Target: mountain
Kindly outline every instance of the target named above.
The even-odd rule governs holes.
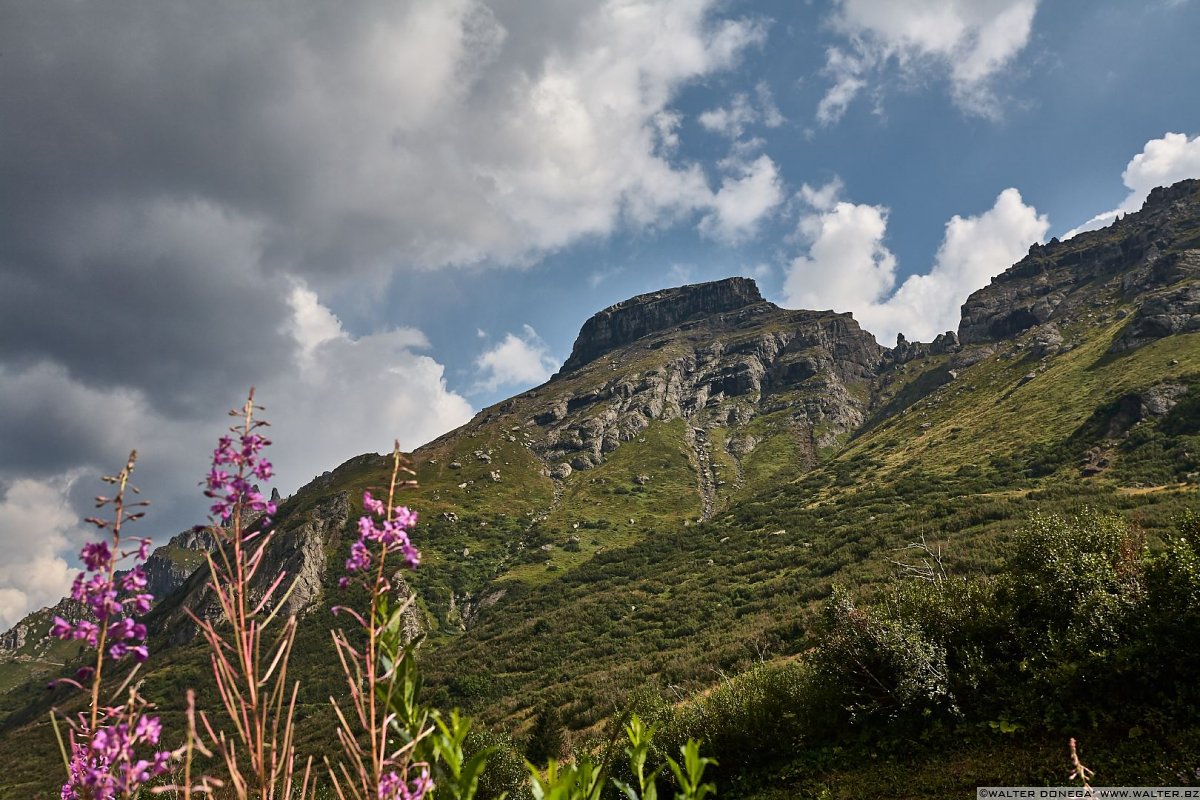
[[[546,383],[481,411],[470,422],[413,452],[419,486],[402,499],[423,517],[414,538],[425,559],[403,587],[419,600],[406,624],[418,636],[428,689],[437,702],[463,706],[485,724],[521,736],[541,710],[552,705],[579,741],[613,710],[649,691],[673,698],[710,690],[727,676],[766,661],[785,661],[809,649],[819,606],[837,583],[866,593],[895,580],[897,552],[922,536],[938,543],[953,575],[993,572],[1013,531],[1035,510],[1112,509],[1133,517],[1151,538],[1167,535],[1173,514],[1193,503],[1200,474],[1200,180],[1152,191],[1143,209],[1103,229],[1039,246],[966,300],[959,327],[926,344],[899,338],[894,348],[881,347],[848,313],[784,310],[764,300],[752,280],[736,278],[639,295],[587,319],[563,368]],[[386,485],[391,459],[366,453],[318,477],[281,504],[271,559],[303,582],[289,601],[302,620],[295,672],[304,679],[303,712],[318,721],[336,684],[327,630],[363,489]],[[200,550],[175,540],[162,552],[165,596],[150,618],[158,653],[147,691],[170,708],[178,675],[199,674],[203,661],[181,609],[206,610],[203,574],[185,575]],[[0,696],[0,756],[49,732],[22,733],[44,717],[44,703],[23,687]],[[49,618],[41,611],[2,637],[23,668],[56,669],[70,654],[30,649]]]
[[[55,616],[78,619],[87,615],[86,608],[67,597],[50,607],[43,608],[28,615],[0,636],[0,692],[6,691],[34,677],[56,673],[79,653],[78,643],[55,639],[48,634]],[[187,579],[205,563],[204,553],[213,549],[215,542],[210,532],[190,529],[174,536],[164,545],[154,550],[143,565],[147,580],[147,590],[157,598],[168,597],[182,587]]]

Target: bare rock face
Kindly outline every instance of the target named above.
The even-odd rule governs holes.
[[[898,366],[933,355],[944,355],[958,352],[960,345],[957,335],[951,330],[937,335],[931,343],[924,343],[907,340],[903,333],[898,334],[896,346],[884,354],[881,367]]]
[[[662,337],[692,343],[691,349],[643,373],[619,373],[573,396],[556,395],[531,420],[543,433],[531,447],[549,465],[553,478],[564,479],[575,471],[586,471],[604,462],[608,454],[640,436],[656,420],[692,419],[697,425],[712,423],[738,428],[767,408],[781,403],[790,408],[796,425],[804,429],[822,427],[822,438],[836,437],[863,424],[866,402],[845,387],[868,385],[874,378],[885,351],[847,313],[787,311],[761,301],[735,310],[706,315],[615,349],[614,358],[629,358],[628,348],[654,349]],[[747,282],[751,289],[738,291],[741,298],[759,297],[752,281],[731,278],[735,287]],[[734,438],[733,455],[749,442]],[[602,367],[585,364],[579,369],[594,370],[603,378]]]
[[[1060,331],[1054,323],[1050,322],[1034,329],[1034,337],[1029,349],[1035,358],[1041,358],[1056,355],[1063,349],[1064,341]]]
[[[193,572],[204,563],[203,553],[212,551],[216,547],[216,542],[211,532],[205,529],[190,529],[174,536],[166,546],[156,549],[145,562],[143,568],[147,577],[148,591],[158,598],[164,598],[182,586]]]
[[[1200,331],[1200,280],[1148,298],[1139,307],[1127,325],[1114,340],[1110,350],[1114,353],[1124,352],[1174,334]],[[1200,261],[1200,251],[1190,251],[1195,254]]]
[[[394,603],[408,603],[401,615],[401,628],[403,643],[408,644],[424,635],[427,627],[423,619],[414,591],[400,573],[396,573],[392,579]],[[451,601],[453,606],[453,594]]]
[[[560,374],[573,372],[607,352],[657,331],[667,330],[693,318],[733,310],[764,301],[754,281],[744,278],[730,278],[724,280],[670,289],[638,296],[612,306],[596,314],[584,324],[568,359],[564,364]]]
[[[1196,236],[1195,221],[1200,214],[1200,180],[1187,180],[1152,191],[1142,209],[1101,230],[1084,232],[1062,243],[1055,239],[1044,245],[1033,244],[1027,256],[971,295],[963,306],[958,335],[962,345],[1009,340],[1032,327],[1085,321],[1099,309],[1129,303],[1140,306],[1115,349],[1130,349],[1162,336],[1200,329],[1200,237]],[[1159,294],[1174,286],[1175,292]]]
[[[326,568],[325,542],[347,525],[350,513],[348,493],[340,492],[315,508],[304,523],[294,529],[278,533],[268,548],[268,563],[278,565],[277,570],[286,573],[285,585],[294,580],[294,587],[286,599],[281,612],[283,616],[303,613],[313,606],[319,597]],[[268,576],[264,575],[262,584],[253,587],[257,593],[266,589]]]
[[[1118,400],[1116,410],[1111,419],[1106,434],[1109,438],[1116,439],[1121,437],[1137,423],[1145,420],[1160,419],[1168,415],[1189,390],[1187,386],[1183,384],[1164,382],[1139,391],[1126,394]]]
[[[250,590],[252,600],[257,602],[282,572],[286,576],[279,590],[280,595],[290,586],[294,585],[279,611],[282,616],[301,615],[317,604],[326,568],[325,542],[346,526],[351,511],[347,492],[340,492],[327,498],[307,514],[304,519],[292,527],[276,531],[262,556],[269,568],[260,570],[252,580]],[[169,608],[164,609],[150,620],[151,630],[168,634],[172,644],[179,644],[190,640],[198,633],[185,608],[200,618],[210,620],[221,618],[221,609],[208,585],[209,576],[206,570],[199,570],[190,577]]]

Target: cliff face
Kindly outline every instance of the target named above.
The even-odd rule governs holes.
[[[258,570],[251,582],[251,597],[257,602],[282,572],[287,576],[279,595],[287,591],[280,614],[284,615],[300,615],[310,610],[320,597],[328,563],[325,547],[346,527],[350,515],[349,498],[347,492],[337,492],[300,517],[288,521],[277,528],[263,555],[264,563],[272,565],[270,569]],[[222,615],[221,609],[209,585],[209,572],[205,569],[192,573],[175,594],[158,606],[147,620],[152,633],[166,635],[171,642],[177,644],[191,640],[198,632],[187,611],[202,619],[215,620]],[[202,532],[209,542],[213,541],[210,533]]]
[[[182,586],[191,574],[205,563],[203,553],[212,551],[216,544],[211,532],[203,529],[190,529],[174,536],[166,546],[156,549],[142,566],[147,577],[147,590],[157,598],[164,598]]]
[[[651,350],[668,355],[652,368],[617,375],[603,376],[603,364],[588,372],[603,381],[580,392],[562,392],[534,419],[544,434],[534,449],[561,475],[595,466],[623,444],[638,437],[653,421],[683,419],[737,429],[768,409],[795,407],[794,417],[809,428],[824,423],[829,432],[845,433],[862,422],[863,401],[846,387],[866,385],[874,375],[884,350],[848,316],[824,312],[790,312],[764,302],[693,322],[686,331],[660,330],[661,337],[650,336],[638,347],[631,345],[611,351],[612,360],[624,364]]]
[[[695,318],[737,309],[763,301],[756,284],[751,279],[736,277],[718,281],[681,287],[637,296],[598,312],[584,324],[561,373],[573,372],[605,353],[655,332],[668,329]]]
[[[1200,329],[1200,180],[1188,180],[1152,191],[1142,209],[1101,230],[1082,233],[1066,241],[1032,246],[1027,256],[970,296],[963,306],[958,335],[964,345],[1010,339],[1035,326],[1068,324],[1095,307],[1133,305],[1135,314],[1114,348],[1127,349],[1163,336]]]

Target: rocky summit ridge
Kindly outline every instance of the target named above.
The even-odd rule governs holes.
[[[964,345],[1011,339],[1033,329],[1048,341],[1058,338],[1057,328],[1066,320],[1088,312],[1089,307],[1135,305],[1131,319],[1113,345],[1114,351],[1126,350],[1167,335],[1200,329],[1200,180],[1192,179],[1152,190],[1140,211],[1128,215],[1103,229],[1081,233],[1068,240],[1032,245],[1027,256],[993,279],[990,284],[973,293],[963,305],[958,337]]]
[[[571,354],[562,367],[560,374],[573,372],[607,352],[652,333],[666,330],[694,318],[733,310],[764,301],[754,280],[741,277],[727,279],[646,293],[615,304],[597,313],[585,322],[574,344]]]

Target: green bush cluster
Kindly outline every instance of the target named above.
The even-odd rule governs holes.
[[[813,647],[798,656],[759,665],[683,702],[662,691],[642,691],[630,700],[640,714],[659,723],[664,743],[698,737],[720,762],[722,783],[854,743],[911,748],[916,742],[961,742],[963,736],[1010,734],[1020,731],[1055,738],[1093,731],[1121,739],[1145,735],[1169,736],[1194,724],[1200,703],[1200,661],[1194,655],[1200,636],[1200,516],[1185,513],[1159,547],[1150,548],[1142,531],[1118,515],[1087,511],[1073,516],[1035,515],[1020,528],[998,573],[988,576],[902,580],[876,593],[872,602],[856,602],[849,593],[835,589],[812,633]]]

